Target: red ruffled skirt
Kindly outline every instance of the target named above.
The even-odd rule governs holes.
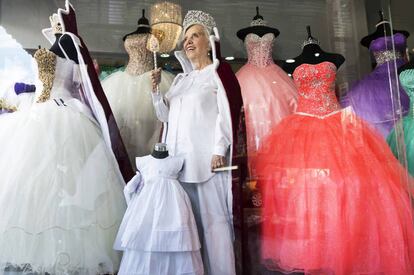
[[[259,154],[257,169],[264,197],[263,215],[264,223],[262,233],[262,257],[267,268],[287,272],[296,271],[308,274],[399,274],[414,274],[414,238],[413,213],[408,190],[411,182],[404,169],[395,158],[382,137],[370,128],[348,108],[321,118],[302,114],[292,115],[284,119],[267,138]]]

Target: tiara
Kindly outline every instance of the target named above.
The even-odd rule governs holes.
[[[189,10],[186,15],[183,21],[183,32],[185,33],[188,28],[193,25],[198,24],[202,25],[207,28],[208,32],[211,33],[213,28],[217,25],[216,24],[213,17],[209,14],[202,11],[194,10]]]
[[[309,37],[304,41],[302,45],[302,50],[306,45],[313,44],[319,45],[320,44],[319,40],[311,36]]]
[[[264,20],[260,18],[253,20],[250,25],[251,26],[267,26],[267,21]]]
[[[57,14],[53,14],[53,15],[49,17],[53,33],[55,34],[59,34],[64,32],[63,31],[62,25],[60,21],[59,16]]]

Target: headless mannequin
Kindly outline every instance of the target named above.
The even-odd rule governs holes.
[[[153,66],[153,54],[146,47],[147,42],[151,34],[145,33],[141,34],[132,34],[127,36],[124,43],[124,46],[129,56],[129,60],[126,68],[126,72],[131,75],[137,76],[152,70]]]
[[[392,30],[391,27],[390,22],[384,19],[383,11],[379,11],[380,21],[377,23],[376,27],[377,27],[375,32],[371,34],[362,38],[360,42],[363,47],[369,48],[370,45],[372,41],[378,38],[391,35],[394,33],[400,33],[407,37],[409,36],[409,32],[402,30]]]
[[[305,43],[306,43],[301,54],[294,58],[294,62],[290,63],[284,61],[283,68],[287,73],[292,74],[297,67],[304,63],[309,64],[318,64],[322,62],[327,61],[333,63],[338,68],[344,63],[345,59],[342,55],[334,53],[328,53],[322,50],[318,43],[316,39],[312,37],[311,32],[310,26],[307,26],[308,37]]]
[[[246,36],[250,33],[257,34],[260,38],[261,37],[268,33],[273,33],[275,37],[276,38],[280,33],[278,29],[269,27],[265,25],[253,25],[255,26],[250,26],[250,27],[239,30],[236,34],[240,40],[241,39],[244,43]],[[259,7],[256,7],[256,14],[254,18],[252,23],[256,21],[262,21],[265,19],[259,13]]]
[[[134,32],[127,34],[123,37],[124,45],[125,49],[129,56],[129,60],[126,68],[126,72],[131,75],[137,76],[149,71],[153,69],[153,54],[147,48],[147,42],[150,36],[151,29],[150,28],[148,19],[145,16],[145,8],[142,11],[142,17],[138,21],[138,28]]]
[[[244,43],[247,51],[248,57],[248,63],[249,63],[258,67],[265,67],[273,62],[272,53],[273,44],[276,38],[280,33],[278,29],[267,26],[265,21],[263,17],[259,13],[259,7],[256,7],[256,14],[253,19],[249,27],[239,30],[236,34]],[[246,41],[246,38],[252,36],[250,35],[254,34],[261,38],[267,34],[273,34],[273,39],[264,41],[262,39],[259,41],[255,38]]]
[[[167,149],[167,145],[164,143],[157,143],[154,147],[153,151],[151,155],[155,158],[159,159],[163,159],[169,156],[168,150]]]
[[[63,35],[59,33],[55,34],[56,39],[54,43],[49,50],[54,53],[58,56],[62,58],[66,58],[60,47],[63,47],[67,56],[77,64],[79,64],[78,58],[77,56],[77,52],[72,40],[69,35]]]

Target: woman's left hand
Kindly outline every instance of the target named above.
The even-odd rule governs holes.
[[[211,169],[214,170],[214,169],[222,167],[226,165],[226,160],[224,156],[217,155],[213,155],[211,162]]]

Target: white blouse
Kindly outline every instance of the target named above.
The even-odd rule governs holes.
[[[166,141],[170,154],[174,156],[180,156],[184,158],[184,167],[179,180],[183,182],[203,182],[208,180],[215,174],[211,172],[211,160],[213,155],[217,155],[226,156],[231,140],[231,122],[227,121],[224,116],[223,111],[217,101],[217,84],[214,79],[215,67],[211,64],[200,70],[194,70],[189,73],[184,73],[177,75],[170,89],[166,94],[165,98],[157,94],[153,94],[153,101],[158,119],[163,122],[168,122],[168,128],[166,137]]]

